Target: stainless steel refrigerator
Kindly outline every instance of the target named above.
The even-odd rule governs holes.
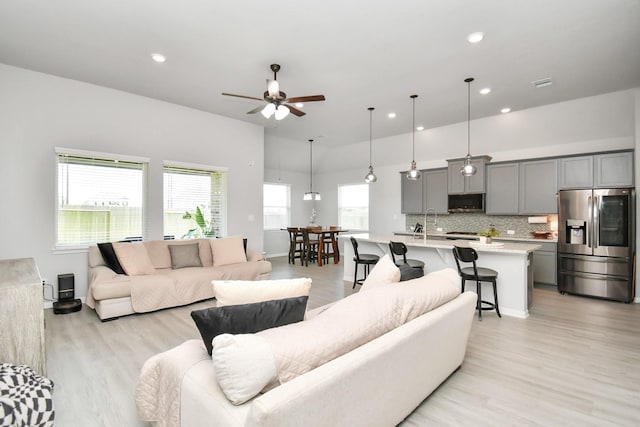
[[[558,233],[558,290],[562,293],[579,294],[626,302],[633,301],[635,291],[634,274],[635,252],[635,194],[633,188],[616,189],[564,190],[559,192],[558,199],[559,206]]]

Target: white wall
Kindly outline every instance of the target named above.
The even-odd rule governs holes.
[[[162,239],[162,165],[164,160],[228,167],[228,234],[244,234],[251,249],[263,251],[262,210],[262,186],[264,171],[264,135],[262,127],[156,100],[89,84],[25,70],[0,64],[0,237],[0,259],[28,257],[35,257],[42,277],[55,284],[60,273],[76,273],[76,297],[86,296],[87,276],[87,253],[54,253],[55,233],[55,160],[54,147],[59,147],[146,157],[150,158],[147,203],[148,239]]]

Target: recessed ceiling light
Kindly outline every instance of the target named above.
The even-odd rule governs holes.
[[[484,36],[484,33],[480,32],[476,32],[469,34],[467,37],[468,42],[473,43],[477,43],[483,40]]]
[[[387,115],[389,116],[387,117],[392,119],[396,117],[396,113],[390,113]]]
[[[166,61],[166,57],[163,55],[158,53],[155,53],[151,54],[151,56],[154,61],[159,63],[163,63]]]
[[[295,106],[295,107],[299,108],[303,108],[304,106],[304,104],[299,102],[300,103],[296,103]]]
[[[484,88],[479,91],[481,93],[479,94],[485,95],[491,92],[491,89],[489,88]]]
[[[416,128],[417,131],[422,131],[424,130],[424,126],[419,126],[417,127]]]
[[[506,107],[504,108],[503,108],[500,110],[502,114],[503,113],[508,113],[512,110],[510,109],[512,108]]]

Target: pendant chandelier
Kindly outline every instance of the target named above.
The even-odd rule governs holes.
[[[369,107],[368,109],[370,113],[370,125],[369,152],[369,159],[370,159],[368,172],[365,177],[365,183],[373,183],[377,181],[377,177],[374,173],[372,163],[372,113],[375,107]]]
[[[468,147],[468,151],[463,166],[460,171],[463,176],[471,176],[475,174],[478,169],[473,165],[472,160],[470,153],[470,85],[475,79],[470,77],[464,80],[468,86]]]
[[[411,95],[410,97],[413,102],[413,109],[412,132],[412,157],[411,168],[406,175],[407,179],[412,180],[416,180],[420,179],[421,174],[417,167],[415,160],[415,101],[418,95]]]
[[[304,193],[303,200],[317,200],[317,201],[321,200],[321,196],[320,193],[316,192],[313,191],[312,178],[312,168],[313,162],[312,147],[313,139],[309,139],[311,140],[308,140],[310,144],[310,189],[308,192]]]

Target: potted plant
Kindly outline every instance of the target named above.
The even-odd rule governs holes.
[[[485,244],[491,244],[492,242],[492,238],[495,237],[499,236],[499,232],[493,227],[489,228],[490,229],[480,231],[478,234],[480,237],[480,243]]]

